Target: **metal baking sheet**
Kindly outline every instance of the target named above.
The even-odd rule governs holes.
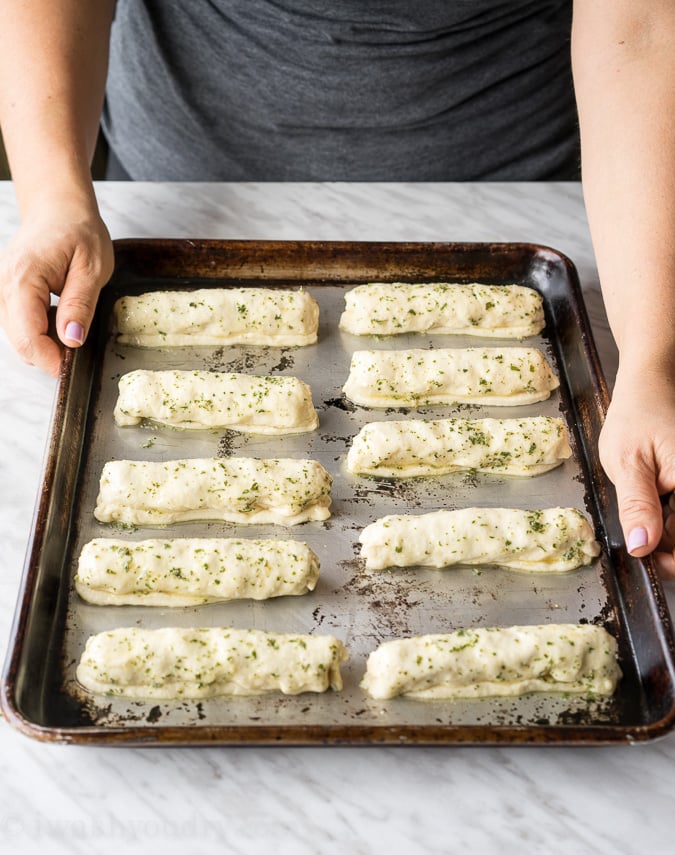
[[[553,249],[525,245],[174,241],[118,241],[115,276],[103,293],[88,344],[65,359],[50,448],[1,692],[6,718],[30,736],[53,741],[120,744],[365,744],[608,743],[650,739],[669,731],[675,720],[673,645],[667,607],[651,565],[628,557],[623,549],[613,493],[598,463],[596,442],[608,400],[573,265]],[[337,324],[347,288],[373,280],[518,282],[538,289],[544,296],[547,324],[544,334],[526,339],[546,352],[563,383],[549,401],[518,408],[463,406],[377,411],[352,406],[341,393],[354,349],[477,346],[479,338],[413,335],[368,340],[339,332]],[[160,627],[169,625],[253,628],[286,632],[332,633],[343,640],[349,651],[342,693],[147,702],[87,695],[75,681],[75,668],[88,635],[118,626]],[[623,679],[614,699],[598,700],[552,695],[464,701],[370,700],[359,687],[368,653],[384,640],[463,627],[579,621],[604,624],[619,640]],[[211,536],[290,537],[306,541],[321,559],[321,578],[313,594],[263,602],[243,601],[178,609],[90,606],[79,599],[72,584],[80,548],[89,538],[113,534],[136,539],[157,536]],[[102,464],[116,458],[157,460],[228,455],[312,457],[334,475],[332,519],[289,528],[193,523],[163,528],[122,529],[96,523],[93,513]],[[592,566],[562,575],[527,575],[498,568],[414,569],[367,573],[359,556],[359,530],[384,514],[471,506],[539,507],[566,505],[582,508],[593,520],[604,550]],[[354,477],[346,472],[345,457],[351,439],[368,420],[406,417],[563,415],[575,454],[562,467],[532,480],[467,474],[400,481]],[[118,296],[155,289],[243,286],[304,287],[319,301],[321,316],[318,344],[304,348],[213,347],[145,350],[116,344],[111,309]],[[120,374],[140,368],[202,369],[297,375],[310,384],[321,424],[316,433],[280,438],[258,437],[225,431],[191,432],[153,426],[116,428],[112,416]]]

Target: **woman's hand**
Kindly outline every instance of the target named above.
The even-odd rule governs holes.
[[[113,251],[110,237],[94,203],[58,198],[40,206],[38,211],[25,217],[19,230],[0,256],[0,322],[14,348],[25,362],[35,365],[54,376],[58,375],[63,345],[78,347],[86,340],[100,290],[110,278],[113,268]],[[56,339],[49,335],[48,314],[51,293],[60,296],[56,317]]]
[[[602,464],[617,490],[620,517],[628,552],[642,558],[652,552],[661,577],[675,579],[675,513],[668,503],[663,509],[660,496],[668,496],[675,488],[675,372],[667,366],[663,368],[620,370],[613,397],[601,435],[599,447]]]

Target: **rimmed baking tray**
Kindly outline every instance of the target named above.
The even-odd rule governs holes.
[[[64,359],[45,468],[2,685],[2,709],[10,723],[36,739],[79,744],[207,745],[432,744],[605,744],[647,740],[666,734],[675,724],[674,649],[667,605],[650,563],[629,558],[623,547],[614,495],[598,461],[597,441],[608,399],[574,267],[570,261],[550,248],[515,244],[343,243],[172,240],[134,240],[116,242],[116,271],[101,297],[87,345]],[[313,594],[264,602],[237,602],[171,610],[136,607],[96,607],[83,603],[72,589],[77,556],[86,539],[112,533],[92,517],[103,462],[112,458],[160,459],[228,455],[313,457],[334,475],[332,519],[287,529],[202,523],[172,527],[172,535],[286,536],[306,541],[321,558],[321,579]],[[348,404],[341,392],[354,349],[477,345],[480,339],[421,335],[366,340],[338,332],[345,291],[363,281],[519,282],[542,292],[548,326],[526,342],[544,348],[561,379],[561,389],[546,403],[517,408],[439,407],[417,411],[370,411]],[[148,703],[87,695],[75,681],[75,667],[88,634],[116,626],[248,626],[276,631],[330,633],[343,639],[352,657],[343,670],[346,685],[341,693]],[[386,639],[464,627],[588,621],[605,625],[618,637],[623,677],[615,697],[607,701],[549,695],[466,701],[370,700],[358,686],[368,652]],[[593,565],[570,574],[535,576],[495,568],[366,572],[358,554],[359,529],[386,513],[472,506],[540,507],[569,504],[584,509],[594,522],[603,553]],[[570,433],[574,454],[561,468],[530,480],[469,474],[403,481],[358,478],[345,472],[345,456],[352,436],[369,420],[400,417],[452,415],[483,416],[563,415]],[[310,383],[322,426],[312,435],[277,438],[244,436],[228,432],[180,432],[158,427],[117,428],[111,418],[120,374],[138,368],[188,368],[294,374]],[[321,312],[319,343],[303,349],[224,347],[141,350],[116,344],[111,309],[118,296],[156,289],[243,286],[307,288],[317,299]],[[166,528],[123,531],[131,539],[167,535]]]

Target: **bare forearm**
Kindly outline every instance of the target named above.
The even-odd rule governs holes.
[[[573,36],[573,61],[581,130],[584,192],[597,262],[609,319],[621,353],[621,370],[641,370],[645,366],[663,367],[672,364],[675,353],[675,2],[668,0],[576,0]]]
[[[616,490],[620,518],[628,552],[639,557],[654,552],[660,572],[675,578],[675,538],[668,526],[664,532],[661,496],[675,489],[675,440],[672,427],[675,416],[675,141],[675,0],[574,0],[573,63],[581,130],[584,194],[607,313],[620,351],[619,369],[611,403],[599,440],[600,459]]]
[[[108,45],[114,0],[18,0],[0,4],[0,120],[20,209],[23,213],[46,192],[88,196],[91,192],[89,168],[96,140],[107,72]]]

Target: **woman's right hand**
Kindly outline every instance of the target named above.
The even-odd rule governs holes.
[[[113,248],[109,234],[94,201],[60,197],[39,205],[31,205],[31,211],[24,216],[21,227],[0,255],[0,322],[14,348],[23,360],[57,377],[64,345],[79,347],[87,336],[101,288],[108,282],[113,270]],[[56,315],[55,338],[50,335],[48,316],[51,293],[60,297]]]

